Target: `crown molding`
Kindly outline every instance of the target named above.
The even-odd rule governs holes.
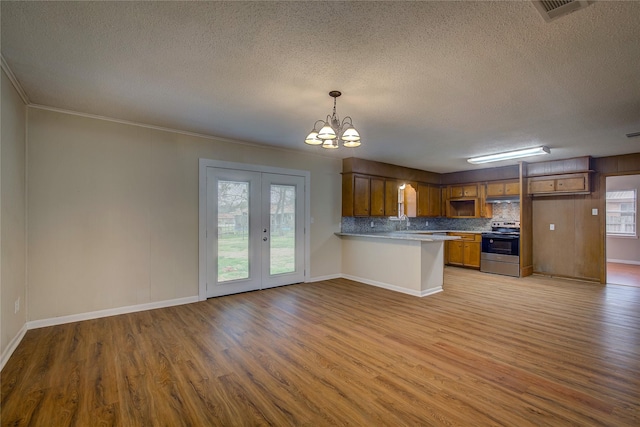
[[[30,105],[30,101],[24,90],[6,61],[4,57],[0,53],[0,64],[1,68],[5,73],[16,90],[21,98],[25,105]]]
[[[261,144],[221,137],[213,135],[194,132],[159,126],[142,123],[121,119],[81,112],[43,105],[30,103],[26,106],[30,108],[38,109],[77,116],[127,125],[140,127],[154,130],[173,133],[182,135],[235,144],[243,145],[255,148],[264,148],[299,154],[313,155],[325,158],[334,158],[334,157],[317,153],[310,153],[302,150],[290,148],[279,147],[271,145]]]
[[[335,157],[318,153],[310,153],[300,149],[279,147],[270,145],[255,143],[212,135],[153,125],[109,117],[70,110],[32,103],[3,56],[0,53],[1,68],[5,73],[27,107],[83,117],[139,127],[188,136],[218,141],[227,143],[238,144],[256,148],[265,148],[277,150],[285,152],[310,155],[326,158],[335,158]]]

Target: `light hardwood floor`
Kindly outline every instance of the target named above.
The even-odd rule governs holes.
[[[120,425],[125,426],[347,425],[388,426],[416,425],[505,426],[639,426],[640,416],[640,288],[594,284],[535,276],[517,279],[450,267],[445,269],[444,292],[421,299],[341,279],[286,287],[207,300],[199,303],[68,324],[29,331],[1,373],[1,425],[74,426]]]
[[[640,287],[640,265],[625,264],[619,263],[607,263],[607,282],[609,283]]]

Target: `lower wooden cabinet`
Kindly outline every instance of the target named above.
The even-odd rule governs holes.
[[[447,264],[457,266],[479,269],[480,267],[481,239],[481,234],[477,233],[464,233],[452,232],[447,235],[461,237],[461,240],[455,240],[447,241]]]

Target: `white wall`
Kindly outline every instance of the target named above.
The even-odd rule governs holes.
[[[634,264],[640,264],[640,239],[636,238],[616,237],[606,237],[606,257],[608,261],[621,261]],[[606,182],[607,191],[636,189],[638,195],[640,195],[640,175],[625,175],[617,176],[607,177]],[[640,214],[637,208],[636,215],[636,228],[640,223]]]
[[[311,171],[311,216],[315,219],[311,229],[311,278],[339,275],[341,266],[341,241],[333,234],[340,228],[341,160],[312,154],[251,146],[51,111],[32,107],[29,111],[28,130],[28,267],[29,321],[194,296],[198,296],[198,159],[203,158],[307,170]]]
[[[25,148],[26,144],[25,133],[26,107],[3,70],[1,74],[1,123],[0,146],[0,309],[0,353],[4,361],[26,323],[26,281],[25,277],[26,257],[25,250],[26,240],[25,217],[26,184],[25,177]],[[20,298],[20,309],[16,314],[13,303]]]

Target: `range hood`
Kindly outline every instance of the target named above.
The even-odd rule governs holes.
[[[485,201],[487,203],[519,203],[520,199],[518,195],[513,195],[515,196],[494,197],[487,197]]]

